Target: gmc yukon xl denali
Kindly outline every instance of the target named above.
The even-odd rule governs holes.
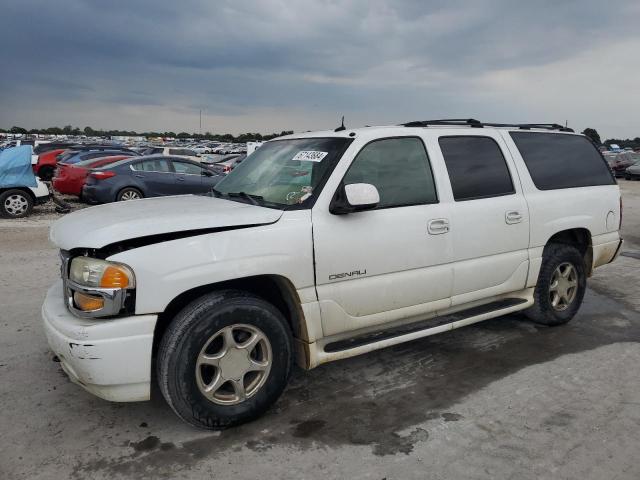
[[[150,384],[154,376],[167,402],[181,419],[200,428],[222,428],[248,421],[264,412],[284,390],[294,363],[305,369],[521,310],[540,325],[566,324],[578,311],[592,270],[615,259],[620,249],[621,193],[601,154],[588,139],[558,125],[508,125],[442,119],[394,126],[295,134],[265,143],[216,186],[209,196],[177,196],[93,207],[65,216],[53,225],[50,235],[62,258],[61,279],[49,289],[42,311],[48,343],[71,379],[93,394],[111,401],[138,401],[150,398]]]

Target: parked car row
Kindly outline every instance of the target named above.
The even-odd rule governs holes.
[[[624,177],[628,179],[631,178],[632,174],[627,173],[627,170],[640,162],[640,152],[626,151],[618,153],[604,153],[604,156],[611,170],[616,177]]]

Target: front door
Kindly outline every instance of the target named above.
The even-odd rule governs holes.
[[[173,187],[174,182],[174,178],[167,159],[159,156],[132,163],[131,167],[135,181],[136,186],[140,186],[144,196],[149,197],[167,195]]]
[[[366,183],[374,185],[379,192],[380,202],[375,209],[341,215],[330,214],[326,205],[314,207],[312,211],[317,291],[320,304],[324,334],[331,335],[399,320],[410,320],[449,306],[453,277],[451,265],[451,236],[448,231],[449,205],[439,203],[436,184],[424,144],[420,137],[402,137],[376,140],[365,145],[356,156],[343,179],[343,184]]]
[[[173,159],[172,163],[175,173],[174,180],[175,178],[175,194],[195,194],[204,193],[207,187],[203,187],[203,180],[202,167],[194,163]]]

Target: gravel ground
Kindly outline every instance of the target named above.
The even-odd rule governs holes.
[[[637,292],[640,276],[640,183],[622,182],[625,209],[623,234],[627,240],[622,256],[614,263],[597,270],[580,312],[570,324],[555,328],[537,327],[516,314],[317,368],[311,372],[295,371],[291,384],[273,410],[254,423],[220,433],[197,431],[179,422],[154,389],[152,402],[116,404],[97,399],[69,382],[48,350],[41,327],[39,310],[46,289],[58,275],[57,253],[47,242],[48,225],[60,215],[40,206],[35,216],[19,221],[0,221],[0,392],[0,479],[119,478],[251,478],[452,479],[478,478],[557,479],[640,479],[640,386],[637,366],[640,362],[640,297]]]

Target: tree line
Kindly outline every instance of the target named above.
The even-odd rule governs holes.
[[[627,148],[640,149],[640,137],[636,137],[632,139],[607,139],[602,143],[601,138],[596,129],[592,128],[587,128],[581,132],[583,134],[591,139],[597,146],[604,145],[609,146],[615,144],[623,148]]]
[[[7,130],[0,129],[0,133],[25,134],[64,135],[72,135],[76,136],[85,135],[89,137],[102,137],[107,138],[117,136],[140,136],[149,138],[164,137],[185,139],[189,138],[229,142],[241,142],[267,140],[281,136],[292,134],[294,131],[285,131],[265,135],[255,132],[249,132],[240,134],[236,136],[229,133],[223,134],[215,134],[208,132],[202,134],[183,132],[141,132],[121,130],[96,130],[88,126],[82,129],[69,125],[62,127],[52,127],[41,129],[26,129],[18,126],[14,126]]]
[[[183,132],[141,132],[121,130],[96,130],[88,126],[82,129],[68,125],[63,127],[51,127],[43,129],[32,129],[28,130],[22,127],[14,126],[7,130],[0,129],[0,133],[25,134],[68,135],[95,137],[102,137],[107,138],[117,136],[140,136],[148,138],[175,138],[184,139],[189,138],[228,142],[240,142],[268,140],[281,136],[292,134],[294,131],[285,131],[265,135],[255,132],[242,133],[236,136],[229,133],[223,134],[215,134],[208,132],[203,134]],[[640,149],[640,136],[632,139],[607,139],[603,142],[596,129],[587,127],[582,133],[593,140],[598,146],[616,144],[623,148],[630,147],[634,149]]]

